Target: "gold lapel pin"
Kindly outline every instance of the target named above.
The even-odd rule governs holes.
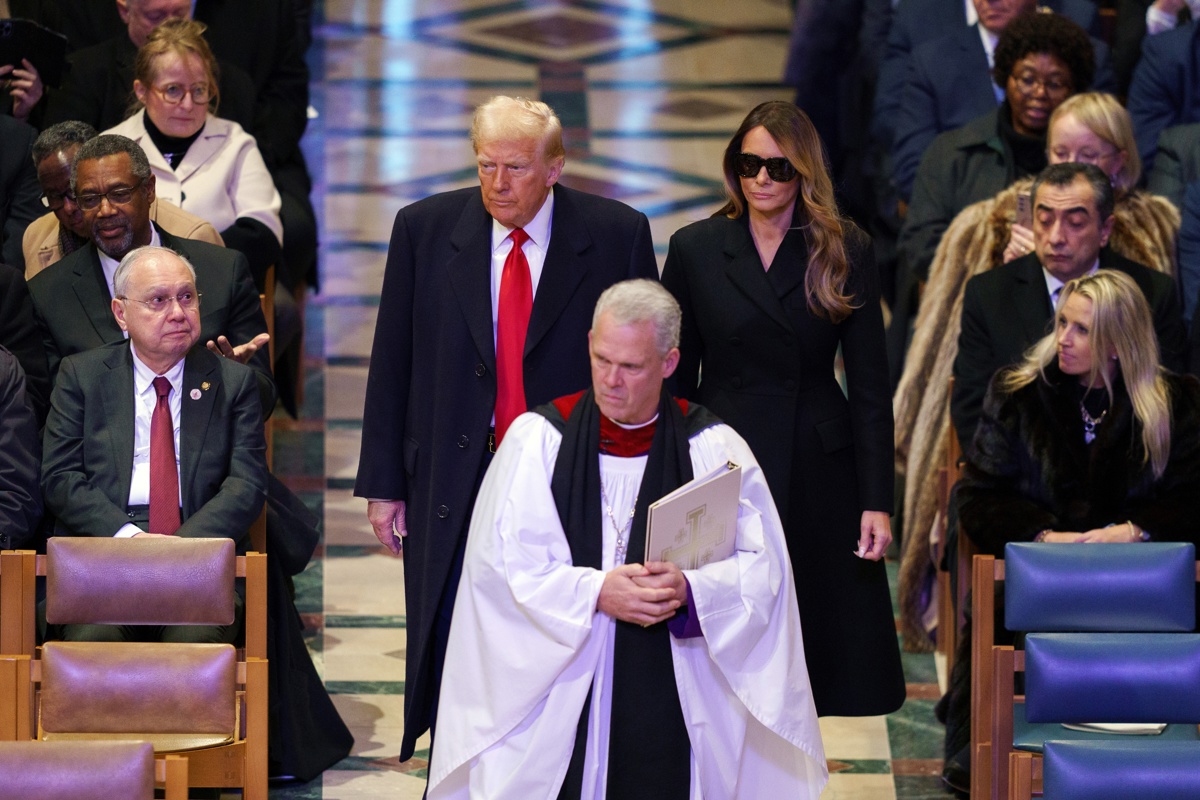
[[[202,382],[201,386],[202,390],[207,391],[211,386],[210,382],[204,381],[206,382]]]

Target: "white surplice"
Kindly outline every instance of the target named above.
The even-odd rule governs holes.
[[[575,740],[575,730],[589,689],[593,692],[582,800],[604,799],[615,621],[595,608],[606,570],[613,568],[617,532],[606,514],[603,519],[602,570],[575,566],[549,487],[562,436],[542,416],[528,412],[514,421],[481,486],[471,522],[444,669],[427,797],[490,800],[554,800],[564,779]],[[727,460],[743,466],[736,554],[727,560],[686,572],[703,636],[670,640],[675,679],[691,746],[691,797],[718,800],[762,798],[817,798],[828,777],[805,661],[793,577],[779,518],[760,468],[744,441],[729,426],[715,425],[690,438],[693,473],[701,476]],[[624,523],[635,500],[647,458],[601,457],[602,480],[617,523]],[[641,561],[641,554],[629,553],[628,563]]]

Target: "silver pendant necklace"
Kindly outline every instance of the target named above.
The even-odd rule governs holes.
[[[611,503],[608,499],[605,491],[603,478],[600,480],[600,487],[606,513],[617,536],[614,558],[614,566],[624,565],[628,542],[627,537],[632,525],[636,510],[638,495],[635,495],[633,505],[623,526],[618,525]]]
[[[1092,417],[1081,400],[1080,407],[1084,429],[1084,435],[1085,443],[1090,444],[1096,439],[1096,428],[1104,419],[1108,411],[1107,407],[1098,417]]]

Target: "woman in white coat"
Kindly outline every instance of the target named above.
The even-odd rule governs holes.
[[[172,19],[158,26],[139,50],[135,63],[134,114],[106,133],[125,135],[139,144],[147,154],[156,182],[156,195],[210,222],[221,234],[227,246],[246,254],[259,288],[263,290],[266,268],[280,260],[282,237],[280,198],[254,139],[237,123],[214,116],[218,100],[216,60],[203,36],[204,24],[190,20]]]

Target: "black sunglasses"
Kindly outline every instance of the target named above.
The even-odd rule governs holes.
[[[735,171],[741,178],[755,178],[764,165],[771,180],[779,182],[788,182],[796,177],[797,171],[786,157],[763,158],[754,154],[742,152],[738,154],[734,160]]]

